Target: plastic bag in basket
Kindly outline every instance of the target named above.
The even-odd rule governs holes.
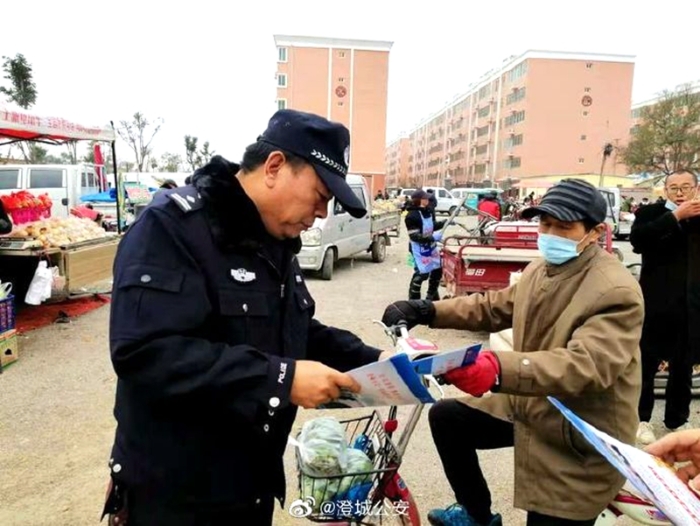
[[[299,437],[299,451],[302,463],[301,467],[304,472],[312,476],[319,477],[338,475],[344,473],[347,466],[347,446],[344,427],[333,417],[322,417],[305,422]]]
[[[347,450],[348,464],[345,472],[352,475],[345,476],[341,481],[338,493],[340,498],[353,487],[363,484],[371,480],[371,475],[369,472],[373,471],[374,467],[372,462],[365,453],[357,449],[351,448]]]

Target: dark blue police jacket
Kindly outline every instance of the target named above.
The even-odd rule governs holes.
[[[112,455],[112,476],[124,486],[145,489],[155,497],[197,506],[252,505],[259,499],[277,497],[282,503],[285,492],[283,455],[297,410],[289,401],[296,359],[316,360],[343,371],[377,360],[380,350],[368,346],[349,332],[326,326],[314,319],[314,305],[295,257],[300,240],[276,241],[267,234],[257,210],[234,176],[239,167],[218,156],[194,174],[192,185],[160,193],[124,236],[116,255],[110,329],[111,358],[118,377],[115,412],[118,425]]]

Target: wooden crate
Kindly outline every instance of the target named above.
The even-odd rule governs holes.
[[[5,367],[19,359],[19,345],[16,330],[11,330],[0,334],[0,372]]]
[[[63,272],[66,278],[66,290],[72,292],[97,282],[111,278],[113,266],[119,239],[114,239],[104,243],[72,249],[64,249],[64,267]]]

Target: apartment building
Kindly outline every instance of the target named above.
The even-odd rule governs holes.
[[[659,96],[650,99],[632,104],[631,115],[631,122],[630,133],[634,133],[634,128],[642,123],[642,109],[646,107],[655,105],[662,98]],[[695,93],[700,94],[700,80],[688,83],[691,93]],[[672,91],[676,91],[682,88],[684,86],[677,86]]]
[[[630,112],[634,64],[634,56],[530,50],[518,56],[511,57],[476,81],[460,96],[421,122],[411,131],[388,145],[385,160],[391,177],[388,186],[449,185],[498,185],[508,187],[521,179],[545,176],[599,173],[605,145],[622,146],[627,142],[631,120]],[[625,176],[625,168],[618,159],[615,151],[605,164],[605,174]]]
[[[350,173],[365,175],[373,196],[377,191],[385,189],[385,165],[386,125],[389,55],[393,42],[283,35],[275,35],[274,40],[277,47],[277,109],[289,108],[315,113],[334,121],[343,123],[351,132]]]

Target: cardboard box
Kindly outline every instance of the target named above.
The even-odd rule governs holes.
[[[18,360],[18,347],[19,345],[16,330],[11,330],[0,334],[0,372],[5,367]]]

